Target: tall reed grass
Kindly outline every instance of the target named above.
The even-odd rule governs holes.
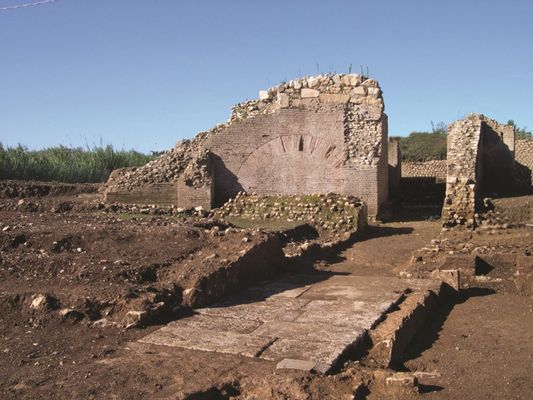
[[[0,141],[0,179],[9,179],[53,181],[76,183],[103,182],[107,179],[112,170],[123,167],[142,166],[154,157],[135,151],[115,150],[111,145],[94,147],[85,149],[81,148],[53,147],[41,150],[28,150],[25,146],[19,145],[15,147],[4,147]]]

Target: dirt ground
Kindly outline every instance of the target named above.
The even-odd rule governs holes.
[[[267,233],[221,227],[150,214],[120,215],[98,205],[97,186],[73,186],[49,189],[34,185],[3,183],[0,187],[0,373],[0,399],[49,399],[96,398],[138,399],[145,398],[176,399],[293,399],[404,398],[467,399],[504,398],[529,399],[533,389],[533,300],[523,280],[517,280],[517,264],[502,257],[501,263],[492,257],[493,268],[486,276],[440,307],[408,347],[404,363],[396,370],[415,372],[420,384],[418,393],[411,390],[392,394],[383,389],[378,380],[379,374],[361,362],[348,361],[338,373],[326,377],[310,373],[275,369],[275,364],[244,357],[139,344],[135,341],[169,321],[190,312],[182,306],[183,291],[222,260],[230,261],[242,251],[265,239]],[[316,269],[356,275],[391,276],[403,271],[415,276],[433,268],[451,254],[491,256],[502,253],[520,257],[522,264],[532,251],[531,228],[484,230],[479,233],[454,231],[442,232],[438,220],[418,220],[370,225],[367,234],[335,256],[315,261]],[[149,324],[135,325],[131,310],[149,310],[154,317]],[[365,390],[358,389],[364,380]]]

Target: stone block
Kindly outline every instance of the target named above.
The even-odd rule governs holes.
[[[308,341],[301,339],[276,339],[259,357],[266,360],[275,361],[286,358],[299,359],[308,359],[316,363],[332,365],[337,361],[339,357],[345,350],[349,344],[337,342],[318,342]]]
[[[262,91],[259,91],[259,99],[261,100],[265,100],[269,98],[269,96],[268,91],[264,90],[260,90]]]
[[[309,360],[305,360],[289,359],[287,358],[282,360],[277,364],[276,369],[291,369],[305,371],[312,371],[315,366],[315,362]]]
[[[285,93],[281,93],[277,95],[277,103],[280,108],[285,108],[289,107],[289,95]]]
[[[320,78],[318,77],[309,77],[307,81],[309,88],[314,88],[318,86],[319,86],[320,82]]]
[[[319,97],[320,91],[313,89],[303,88],[301,91],[301,97],[304,98],[314,98]]]
[[[267,301],[262,301],[249,304],[245,303],[241,304],[234,304],[230,302],[226,303],[221,303],[208,308],[197,309],[200,314],[215,316],[253,320],[266,321],[278,320],[279,321],[292,321],[302,314],[301,310],[310,300],[302,299],[280,298]]]
[[[178,347],[196,350],[217,352],[231,354],[238,354],[250,357],[255,357],[275,339],[232,332],[216,331],[211,331],[183,326],[170,325],[160,329],[139,340],[139,342],[172,347]]]
[[[301,338],[308,341],[327,342],[350,343],[362,335],[364,331],[361,327],[353,326],[348,327],[335,325],[335,321],[328,323],[308,323],[277,321],[267,321],[252,332],[253,335],[267,337],[274,337],[282,339]]]
[[[319,98],[322,101],[328,103],[346,103],[349,99],[349,95],[345,94],[338,94],[320,93]]]
[[[386,383],[388,386],[405,387],[415,387],[418,383],[416,376],[410,373],[397,372],[392,375],[386,378]]]
[[[460,272],[459,270],[437,270],[432,272],[432,276],[437,279],[441,280],[455,290],[459,291],[461,287],[461,283]]]
[[[375,87],[370,87],[366,90],[368,90],[368,95],[372,96],[377,97],[380,95],[381,91],[379,88]]]

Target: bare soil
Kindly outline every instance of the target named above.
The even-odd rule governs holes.
[[[2,183],[0,198],[0,399],[49,399],[96,398],[138,399],[145,398],[176,399],[349,399],[355,394],[357,399],[406,398],[465,399],[506,398],[529,399],[533,388],[533,300],[522,278],[518,279],[516,261],[508,262],[505,255],[528,257],[532,250],[531,228],[441,232],[439,221],[424,220],[386,223],[371,226],[367,234],[335,256],[317,261],[313,268],[357,275],[394,275],[402,272],[421,277],[452,254],[481,254],[492,257],[493,268],[486,277],[440,308],[412,342],[402,365],[395,366],[396,370],[416,372],[420,384],[418,393],[412,390],[389,392],[382,379],[395,370],[376,370],[362,362],[348,361],[338,373],[330,376],[276,369],[273,363],[244,357],[137,344],[137,340],[167,322],[191,311],[182,304],[183,292],[225,260],[232,261],[242,251],[265,239],[270,234],[250,229],[224,232],[225,226],[215,229],[205,221],[153,215],[120,216],[98,206],[97,186],[70,185],[43,189],[47,184]],[[148,323],[125,328],[131,321],[130,311],[155,310],[156,317]],[[35,301],[42,293],[45,302]]]

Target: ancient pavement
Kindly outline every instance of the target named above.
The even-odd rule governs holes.
[[[294,275],[275,281],[270,281],[249,289],[229,301],[198,310],[193,316],[175,321],[141,339],[145,343],[213,352],[236,354],[278,362],[278,368],[313,369],[320,372],[327,372],[349,352],[356,351],[367,331],[380,320],[385,312],[401,299],[408,290],[421,290],[429,283],[419,280],[409,280],[379,276],[363,276],[323,273],[316,275]]]

